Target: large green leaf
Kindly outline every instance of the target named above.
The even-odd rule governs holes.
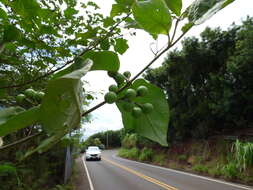
[[[117,105],[121,113],[124,127],[130,129],[134,129],[137,133],[154,141],[159,143],[164,146],[167,146],[167,134],[169,119],[169,109],[165,95],[161,89],[149,83],[143,79],[137,79],[130,88],[137,89],[139,86],[143,85],[147,87],[149,91],[147,95],[143,97],[136,97],[133,101],[141,104],[144,103],[152,103],[155,109],[151,113],[147,114],[142,114],[141,118],[134,118],[130,112],[126,112],[123,108],[124,102],[122,101],[118,102]],[[124,94],[124,91],[120,94],[120,95]]]
[[[88,51],[81,57],[85,59],[90,59],[93,61],[93,65],[91,69],[92,70],[99,70],[114,71],[118,71],[118,70],[120,66],[120,62],[117,54],[111,51]]]
[[[141,27],[151,34],[155,35],[159,34],[163,34],[167,35],[170,29],[171,25],[171,17],[169,13],[169,9],[164,1],[165,0],[147,0],[145,1],[137,1],[133,4],[132,9],[135,20],[139,23]]]
[[[92,51],[87,51],[84,56],[76,58],[73,64],[66,68],[56,73],[52,76],[52,79],[58,78],[62,76],[72,72],[85,66],[86,65],[88,60],[92,60],[93,61],[93,65],[90,70],[99,70],[114,71],[118,71],[120,64],[120,62],[117,54],[113,52],[109,51],[98,51],[100,52]]]
[[[197,25],[200,24],[201,24],[211,17],[219,11],[231,3],[235,1],[233,0],[195,0],[190,6],[187,10],[189,21]]]
[[[62,132],[63,129],[68,131],[74,128],[79,127],[81,118],[82,110],[82,83],[80,79],[91,69],[92,65],[92,61],[88,60],[84,67],[56,79],[49,81],[46,90],[46,94],[42,101],[41,105],[40,114],[40,120],[43,125],[43,127],[48,133],[53,134],[57,134]]]
[[[166,3],[169,9],[173,12],[178,16],[180,16],[181,11],[182,7],[182,0],[165,0]]]
[[[22,108],[18,107],[9,107],[11,108],[7,108],[0,111],[0,136],[4,136],[11,133],[28,126],[33,124],[37,122],[38,121],[39,113],[39,107],[34,107],[28,110],[25,111],[24,112]]]

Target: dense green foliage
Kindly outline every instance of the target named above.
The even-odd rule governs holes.
[[[84,147],[85,148],[87,148],[89,146],[98,146],[108,148],[116,148],[121,146],[121,140],[124,133],[124,129],[120,129],[122,130],[115,130],[117,131],[109,130],[104,132],[100,132],[92,135],[82,143]],[[99,139],[99,144],[98,142]]]
[[[240,25],[232,25],[226,32],[218,28],[214,29],[207,28],[201,34],[201,39],[195,37],[187,38],[182,42],[182,50],[175,50],[169,53],[167,58],[163,65],[155,69],[151,69],[146,73],[145,78],[160,87],[166,92],[169,105],[171,110],[170,114],[169,135],[170,140],[180,140],[190,137],[197,138],[204,138],[214,134],[218,134],[224,130],[237,130],[243,128],[252,126],[253,102],[253,69],[252,65],[253,57],[253,18],[248,18]]]

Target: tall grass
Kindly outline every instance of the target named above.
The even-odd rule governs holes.
[[[247,167],[253,166],[253,143],[249,142],[244,142],[246,143],[241,142],[238,140],[236,140],[236,141],[232,147],[232,149],[235,154],[235,158],[237,167],[242,171],[243,169],[244,171],[248,168]]]

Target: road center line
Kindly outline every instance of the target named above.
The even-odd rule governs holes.
[[[167,190],[178,190],[178,189],[162,182],[155,179],[151,177],[145,175],[129,168],[127,167],[110,160],[107,159],[103,157],[103,160],[108,162],[111,163],[111,164],[116,166],[129,172],[130,173],[131,173],[146,180],[159,186],[162,187]]]

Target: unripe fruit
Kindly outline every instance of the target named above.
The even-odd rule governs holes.
[[[131,77],[131,73],[129,71],[125,71],[123,74],[125,77],[129,79]]]
[[[39,100],[40,100],[44,97],[45,93],[43,92],[37,92],[36,95],[36,99]]]
[[[137,107],[134,107],[132,111],[132,116],[136,118],[138,118],[142,115],[142,111],[141,108]]]
[[[131,89],[127,89],[125,94],[125,98],[130,99],[131,99],[135,98],[137,94],[135,90],[130,88]]]
[[[115,85],[110,85],[109,87],[109,91],[116,92],[118,91],[118,87]]]
[[[26,89],[24,93],[25,93],[25,95],[29,97],[33,97],[36,96],[36,91],[32,89]]]
[[[117,72],[109,71],[107,72],[108,76],[113,77],[115,77],[117,74]]]
[[[123,107],[124,111],[129,112],[131,112],[133,110],[134,104],[129,102],[124,102]]]
[[[114,78],[115,80],[118,84],[122,84],[125,80],[125,77],[121,74],[119,73],[118,72]]]
[[[110,104],[114,103],[117,99],[117,94],[114,92],[109,92],[105,94],[104,98],[105,102],[109,103]]]
[[[20,94],[16,96],[16,102],[18,103],[22,103],[23,101],[26,97],[24,94]]]
[[[137,91],[137,95],[140,96],[145,96],[148,92],[148,88],[145,86],[139,86],[136,91]]]
[[[154,108],[154,106],[150,103],[146,103],[142,105],[142,109],[143,113],[146,113],[147,114],[152,112]]]

